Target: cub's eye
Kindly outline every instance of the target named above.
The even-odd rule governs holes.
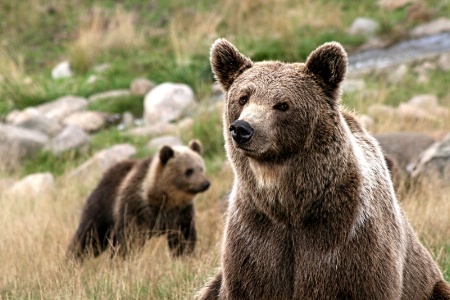
[[[194,173],[194,171],[191,167],[189,170],[188,168],[185,172],[185,175],[189,177],[190,176]]]
[[[275,109],[281,111],[286,111],[290,108],[289,107],[288,103],[284,102],[280,103],[279,103],[272,107]]]
[[[241,96],[239,99],[239,103],[240,105],[244,105],[248,102],[249,98],[248,96]]]

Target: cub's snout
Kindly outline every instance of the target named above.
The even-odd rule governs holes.
[[[248,122],[241,120],[235,120],[231,125],[229,129],[231,131],[232,137],[239,145],[242,145],[246,143],[252,138],[254,131],[254,130]]]

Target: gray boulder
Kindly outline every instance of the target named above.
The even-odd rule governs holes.
[[[195,106],[196,102],[193,91],[187,84],[163,83],[154,88],[145,96],[144,103],[144,120],[147,125],[153,125],[159,123],[168,123],[179,119],[184,116]]]
[[[32,156],[43,148],[49,141],[49,137],[41,132],[9,125],[0,124],[0,157],[2,158],[0,161],[8,167],[13,167],[23,159],[28,158]]]
[[[48,147],[55,154],[59,154],[65,151],[74,149],[78,149],[88,145],[90,142],[90,138],[79,126],[75,125],[68,125],[53,139],[51,141]]]
[[[444,137],[444,138],[437,142],[433,144],[422,153],[419,158],[417,163],[413,167],[411,172],[412,178],[427,178],[432,180],[436,178],[447,184],[450,182],[450,133]]]
[[[29,119],[23,121],[18,123],[17,126],[20,127],[32,130],[35,130],[40,132],[50,137],[51,138],[57,135],[63,128],[63,127],[60,123],[56,121],[39,114],[29,118]]]
[[[101,175],[108,169],[114,165],[121,161],[129,158],[136,154],[136,148],[129,144],[119,144],[107,149],[105,149],[97,153],[91,158],[85,162],[76,169],[70,173],[70,177],[76,178],[80,181],[89,182],[94,179],[96,179]]]
[[[422,152],[436,141],[429,135],[417,132],[394,132],[392,133],[376,134],[374,136],[380,144],[384,152],[392,158],[397,164],[400,169],[406,172],[419,156]]]

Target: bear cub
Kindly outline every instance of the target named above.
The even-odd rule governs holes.
[[[367,133],[354,115],[340,106],[340,86],[345,77],[347,68],[347,54],[341,45],[335,42],[327,43],[319,47],[310,54],[305,63],[286,63],[275,61],[253,62],[226,40],[220,38],[212,46],[210,56],[213,73],[225,92],[225,101],[223,119],[226,152],[234,173],[234,184],[230,194],[222,250],[221,269],[201,293],[201,299],[257,299],[261,300],[304,299],[375,299],[379,300],[450,299],[450,289],[437,265],[416,236],[396,199],[388,169],[380,147],[374,138]]]
[[[169,248],[174,256],[193,252],[196,240],[194,199],[196,195],[209,189],[210,183],[205,176],[205,168],[202,156],[202,144],[197,140],[192,140],[188,146],[162,146],[155,156],[140,160],[126,160],[115,165],[105,172],[100,182],[90,195],[84,205],[79,226],[69,247],[68,256],[81,260],[87,255],[98,256],[110,246],[116,254],[125,255],[131,248],[142,247],[149,238],[155,235],[167,234]]]

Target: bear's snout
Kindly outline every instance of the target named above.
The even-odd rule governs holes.
[[[229,129],[231,131],[232,137],[236,142],[240,145],[247,143],[251,138],[253,136],[254,130],[248,122],[241,120],[235,120],[231,125]]]

